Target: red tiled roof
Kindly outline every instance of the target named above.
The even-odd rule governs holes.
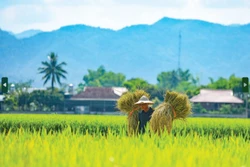
[[[80,93],[73,96],[72,97],[71,99],[118,99],[120,97],[118,93],[117,95],[117,92],[115,92],[117,88],[109,87],[85,87],[84,91]]]

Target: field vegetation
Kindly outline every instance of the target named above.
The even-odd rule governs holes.
[[[36,115],[2,114],[0,117],[0,163],[2,167],[21,166],[66,166],[110,166],[114,167],[131,166],[205,166],[250,166],[250,120],[244,119],[220,119],[198,118],[188,118],[186,122],[180,121],[175,121],[171,135],[165,134],[160,137],[156,135],[148,133],[141,135],[129,137],[126,133],[126,117],[122,116],[94,116],[64,115]]]

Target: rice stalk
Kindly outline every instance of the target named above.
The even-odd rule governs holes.
[[[137,90],[133,92],[127,92],[125,93],[118,99],[117,104],[117,108],[124,113],[126,113],[128,116],[128,135],[130,135],[130,136],[138,133],[139,121],[139,117],[138,113],[139,111],[139,107],[136,105],[135,104],[143,95],[149,98],[150,98],[150,95],[144,91],[142,90]]]
[[[173,118],[172,113],[172,109],[170,105],[168,103],[164,102],[159,105],[159,106],[155,108],[155,111],[154,111],[150,120],[150,125],[151,131],[159,135],[161,135],[164,131],[168,130],[169,135],[172,129]]]
[[[165,97],[165,102],[170,104],[172,112],[176,114],[177,115],[173,118],[176,119],[180,119],[185,120],[188,116],[192,114],[191,109],[191,104],[187,95],[176,92],[173,92],[167,91]]]

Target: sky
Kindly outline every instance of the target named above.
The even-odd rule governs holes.
[[[185,19],[197,19],[226,25],[233,24],[245,24],[250,23],[250,0],[0,0],[0,28],[9,31],[16,33],[31,29],[38,29],[44,31],[49,31],[54,30],[66,25],[80,24],[84,24],[96,27],[108,28],[117,30],[127,26],[138,24],[152,24],[154,23],[163,17],[167,17]]]

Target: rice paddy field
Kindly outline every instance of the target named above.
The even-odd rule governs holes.
[[[145,167],[182,166],[189,167],[200,166],[205,167],[226,166],[245,167],[250,166],[250,119],[188,118],[186,122],[180,121],[175,121],[171,135],[164,134],[160,137],[156,135],[148,133],[142,135],[129,137],[126,133],[127,129],[125,116],[101,116],[79,115],[38,115],[0,114],[0,166],[3,167],[29,167],[50,166],[57,167],[82,166],[105,167]]]

